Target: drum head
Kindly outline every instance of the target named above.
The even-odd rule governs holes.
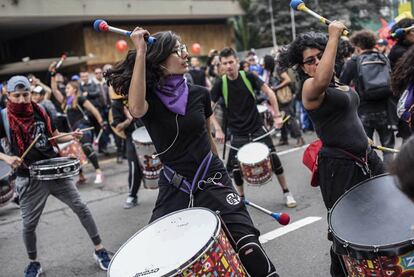
[[[7,163],[2,160],[0,160],[0,179],[2,179],[6,178],[10,175],[11,171],[11,165],[10,167]]]
[[[146,128],[145,127],[141,127],[137,129],[132,133],[132,138],[134,142],[145,144],[152,144],[152,141],[150,136]]]
[[[255,164],[264,160],[268,157],[269,153],[269,149],[265,144],[257,142],[253,142],[245,145],[238,150],[237,157],[239,161],[240,162],[246,164]]]
[[[342,245],[348,243],[350,249],[354,254],[355,258],[359,258],[359,252],[373,251],[378,250],[378,254],[389,255],[398,255],[404,253],[413,248],[414,232],[413,228],[414,222],[414,205],[411,200],[398,189],[395,176],[388,175],[381,175],[362,182],[344,194],[335,204],[331,210],[329,217],[329,222],[331,230],[333,231],[334,239]]]
[[[212,238],[218,235],[220,222],[215,214],[211,210],[200,208],[192,208],[175,212],[167,215],[157,220],[140,230],[127,241],[117,252],[112,259],[108,271],[108,276],[114,277],[137,276],[172,276],[176,274],[178,269],[183,269],[207,249],[209,244],[213,242]]]

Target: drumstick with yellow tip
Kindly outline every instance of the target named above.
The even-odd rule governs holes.
[[[252,142],[255,142],[260,140],[267,136],[272,134],[277,130],[279,129],[274,128],[267,133],[252,140]],[[282,121],[282,125],[287,122],[290,118],[291,116],[289,115],[285,117]]]
[[[66,133],[57,135],[57,136],[52,137],[48,139],[49,141],[55,139],[56,139],[67,136],[73,135],[76,132],[74,131],[72,132]],[[78,131],[83,132],[84,132],[94,129],[94,127],[89,127],[87,128],[81,129]]]
[[[28,154],[31,149],[35,144],[39,138],[40,138],[41,134],[38,134],[29,146],[25,151],[20,158],[20,160],[23,160],[27,154]]]
[[[328,25],[332,23],[333,22],[329,20],[315,12],[308,8],[303,1],[299,0],[292,0],[290,4],[291,8],[297,11],[302,11],[320,20],[320,22],[325,24]],[[349,35],[349,31],[344,29],[343,34],[345,36]]]
[[[375,149],[385,152],[399,153],[400,151],[401,150],[390,148],[389,148],[381,146],[371,145],[372,148]]]

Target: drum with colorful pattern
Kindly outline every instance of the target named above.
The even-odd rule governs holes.
[[[213,212],[204,208],[190,208],[171,213],[157,220],[140,230],[125,243],[114,255],[109,266],[108,275],[112,277],[139,276],[180,276],[184,277],[209,276],[217,276],[240,277],[247,276],[241,263],[224,232],[219,217]]]
[[[270,159],[270,152],[268,147],[263,143],[257,142],[253,142],[247,144],[240,148],[237,154],[237,158],[239,162],[241,171],[246,182],[252,185],[259,186],[271,181],[272,177],[272,165]]]
[[[414,277],[414,204],[408,197],[399,190],[396,178],[390,175],[381,175],[362,182],[345,193],[335,204],[329,213],[329,225],[334,241],[334,251],[342,257],[349,277],[376,277],[380,276],[393,277]]]

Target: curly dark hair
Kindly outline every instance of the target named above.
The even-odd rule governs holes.
[[[273,74],[275,67],[275,60],[273,56],[269,55],[265,55],[263,59],[264,67],[264,69],[269,71],[271,73],[269,74]]]
[[[414,45],[410,47],[398,61],[393,71],[391,81],[392,89],[393,93],[397,96],[401,96],[405,90],[410,84],[414,84],[414,66],[413,68],[414,60]]]
[[[399,153],[395,159],[391,164],[390,169],[390,174],[395,174],[398,178],[400,185],[400,189],[414,201],[414,171],[412,170],[414,163],[414,138],[412,137],[404,143]]]
[[[376,44],[376,37],[375,33],[369,30],[361,30],[352,34],[350,38],[351,43],[355,46],[360,48],[363,50],[369,50],[374,48]]]
[[[160,82],[163,72],[160,65],[167,59],[175,47],[177,42],[180,41],[180,37],[171,31],[166,31],[164,32],[159,32],[153,35],[156,39],[155,43],[147,46],[146,57],[146,78],[147,90],[155,86]],[[112,86],[115,92],[122,95],[128,95],[128,92],[132,76],[136,55],[136,50],[130,50],[124,60],[116,64],[113,68],[108,70],[105,74],[108,84]]]
[[[410,26],[414,25],[414,19],[406,18],[399,21],[395,24],[393,25],[391,29],[391,33],[394,33],[397,29],[402,28],[410,27]],[[405,33],[399,37],[393,38],[398,41],[396,42],[398,43],[405,43],[405,37],[406,39]]]

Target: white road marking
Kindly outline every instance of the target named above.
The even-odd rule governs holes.
[[[309,146],[309,144],[305,144],[307,145],[302,145],[304,146],[294,148],[279,152],[277,152],[277,155],[280,156],[288,154],[294,152],[298,151],[305,148]]]
[[[259,237],[259,241],[263,244],[275,239],[276,238],[284,235],[288,233],[296,230],[305,226],[313,223],[318,221],[322,219],[322,217],[308,217],[301,219],[292,223],[287,225],[288,226],[281,227],[262,235]]]

